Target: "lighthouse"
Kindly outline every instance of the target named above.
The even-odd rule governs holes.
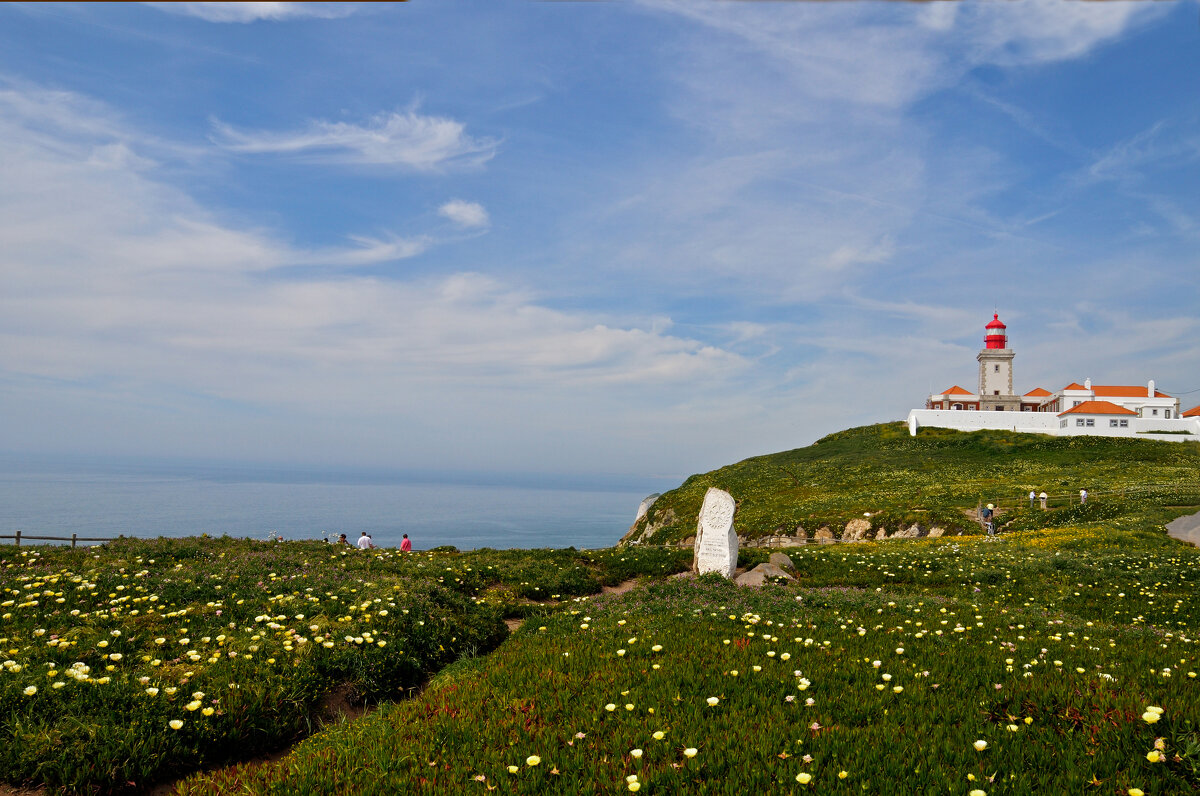
[[[1013,381],[1012,362],[1015,354],[1008,346],[1007,327],[998,317],[998,311],[985,328],[984,347],[976,357],[979,364],[979,390],[980,410],[1003,411],[1021,411],[1021,397],[1013,394]]]

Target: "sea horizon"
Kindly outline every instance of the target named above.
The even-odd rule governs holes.
[[[450,544],[461,549],[563,547],[592,548],[614,546],[633,521],[639,502],[647,495],[680,483],[663,478],[649,479],[639,488],[634,477],[609,475],[415,471],[381,468],[140,459],[95,459],[88,457],[29,456],[0,453],[0,535],[20,530],[24,536],[138,537],[233,536],[265,540],[277,536],[287,540],[332,538],[343,532],[352,540],[365,530],[380,547],[398,547],[406,532],[417,550]]]

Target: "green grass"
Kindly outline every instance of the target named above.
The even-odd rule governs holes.
[[[685,567],[690,553],[662,550],[584,552],[557,550],[403,554],[393,551],[360,551],[313,543],[262,543],[242,539],[126,540],[93,549],[0,547],[0,782],[41,784],[73,792],[110,792],[147,785],[202,766],[215,765],[278,749],[320,727],[320,700],[335,689],[367,702],[405,697],[448,663],[490,652],[508,635],[502,617],[541,612],[570,597],[600,592],[602,585],[645,574],[666,575]]]
[[[893,423],[851,429],[823,438],[809,447],[751,458],[710,472],[691,476],[679,487],[661,496],[625,538],[655,544],[673,544],[693,535],[704,492],[712,485],[730,492],[737,502],[735,529],[748,539],[802,532],[810,538],[823,526],[839,537],[847,522],[869,513],[872,527],[892,534],[915,523],[926,531],[936,525],[951,533],[979,533],[979,527],[964,512],[991,501],[1008,513],[1000,522],[1011,520],[1013,511],[1028,510],[1028,492],[1048,492],[1053,510],[1077,503],[1080,488],[1088,489],[1093,504],[1106,503],[1111,517],[1128,513],[1144,524],[1162,505],[1200,506],[1200,445],[1160,441],[1086,437],[1063,438],[997,431],[962,432],[928,428],[911,437],[905,424]],[[1026,523],[1021,527],[1035,527],[1040,521]]]
[[[630,792],[630,776],[644,793],[966,793],[977,788],[988,794],[1190,792],[1200,786],[1200,685],[1197,681],[1200,556],[1170,541],[1146,547],[1130,532],[1073,526],[999,539],[938,540],[805,548],[794,552],[798,583],[746,590],[720,580],[652,582],[624,596],[588,600],[525,626],[489,657],[451,666],[419,697],[314,736],[278,763],[197,775],[179,786],[179,793],[436,793],[485,792],[591,794]],[[1162,708],[1162,718],[1152,724],[1142,717],[1150,706]],[[1157,741],[1163,748],[1163,762],[1147,760]]]

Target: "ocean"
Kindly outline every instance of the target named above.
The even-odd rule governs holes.
[[[614,546],[632,522],[639,503],[648,493],[666,488],[652,484],[635,492],[627,486],[594,489],[452,483],[404,483],[339,475],[323,481],[319,475],[241,473],[210,470],[195,474],[21,468],[0,466],[0,535],[19,530],[26,536],[94,536],[177,537],[203,534],[267,539],[276,533],[286,539],[318,539],[344,532],[352,542],[363,530],[371,534],[377,546],[399,546],[403,533],[408,533],[416,550],[451,544],[461,549],[565,547],[594,548]]]

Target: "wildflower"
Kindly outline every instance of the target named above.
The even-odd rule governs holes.
[[[1148,710],[1142,714],[1142,719],[1150,724],[1156,723],[1161,717],[1159,713]]]
[[[203,715],[207,717],[213,715],[214,711],[213,707],[207,707],[201,711]]]
[[[696,748],[689,747],[684,750],[683,753],[687,758],[693,758],[697,755],[698,751]]]
[[[706,699],[708,706],[716,706],[719,702],[719,698],[715,697],[710,697]]]
[[[984,740],[976,740],[973,744],[973,746],[976,750],[981,752],[988,748],[988,742]]]
[[[1154,763],[1161,762],[1164,758],[1162,754],[1156,749],[1147,753],[1146,758],[1149,762]]]
[[[643,754],[643,750],[639,748],[636,748],[630,751],[630,756],[636,759],[640,759]]]
[[[1129,788],[1127,791],[1128,796],[1144,796],[1144,792],[1138,788]]]
[[[519,767],[515,765],[509,765],[507,768],[508,773],[515,774],[519,772]]]
[[[531,767],[534,767],[540,764],[541,760],[540,756],[534,755],[530,755],[526,760],[526,764]]]
[[[981,789],[974,789],[970,791],[968,796],[986,796],[986,792]]]
[[[615,711],[617,706],[613,703],[609,703],[605,705],[605,710],[609,712]]]
[[[1154,744],[1154,748],[1160,751],[1165,751],[1165,739],[1160,737],[1155,739]]]
[[[632,792],[637,792],[641,787],[638,781],[635,780],[628,783],[627,788]]]
[[[37,691],[37,686],[29,686],[24,689],[24,695],[29,696],[33,696]]]
[[[176,730],[180,730],[183,726],[183,721],[178,719],[174,719],[169,721],[168,725],[171,729]]]
[[[1019,725],[1012,724],[1007,725],[1007,730],[1011,732],[1016,732],[1020,730]]]
[[[194,700],[185,705],[185,709],[189,711],[195,711],[201,707],[201,702],[197,700]]]
[[[661,740],[665,737],[665,733],[662,731],[655,731],[652,736],[655,740]]]
[[[848,777],[848,772],[844,770],[838,772],[838,778],[843,780]]]
[[[807,772],[801,772],[796,777],[796,781],[799,783],[805,785],[812,781],[812,776]]]
[[[620,656],[624,656],[627,650],[623,649],[619,649],[618,651],[617,649],[617,655]]]

